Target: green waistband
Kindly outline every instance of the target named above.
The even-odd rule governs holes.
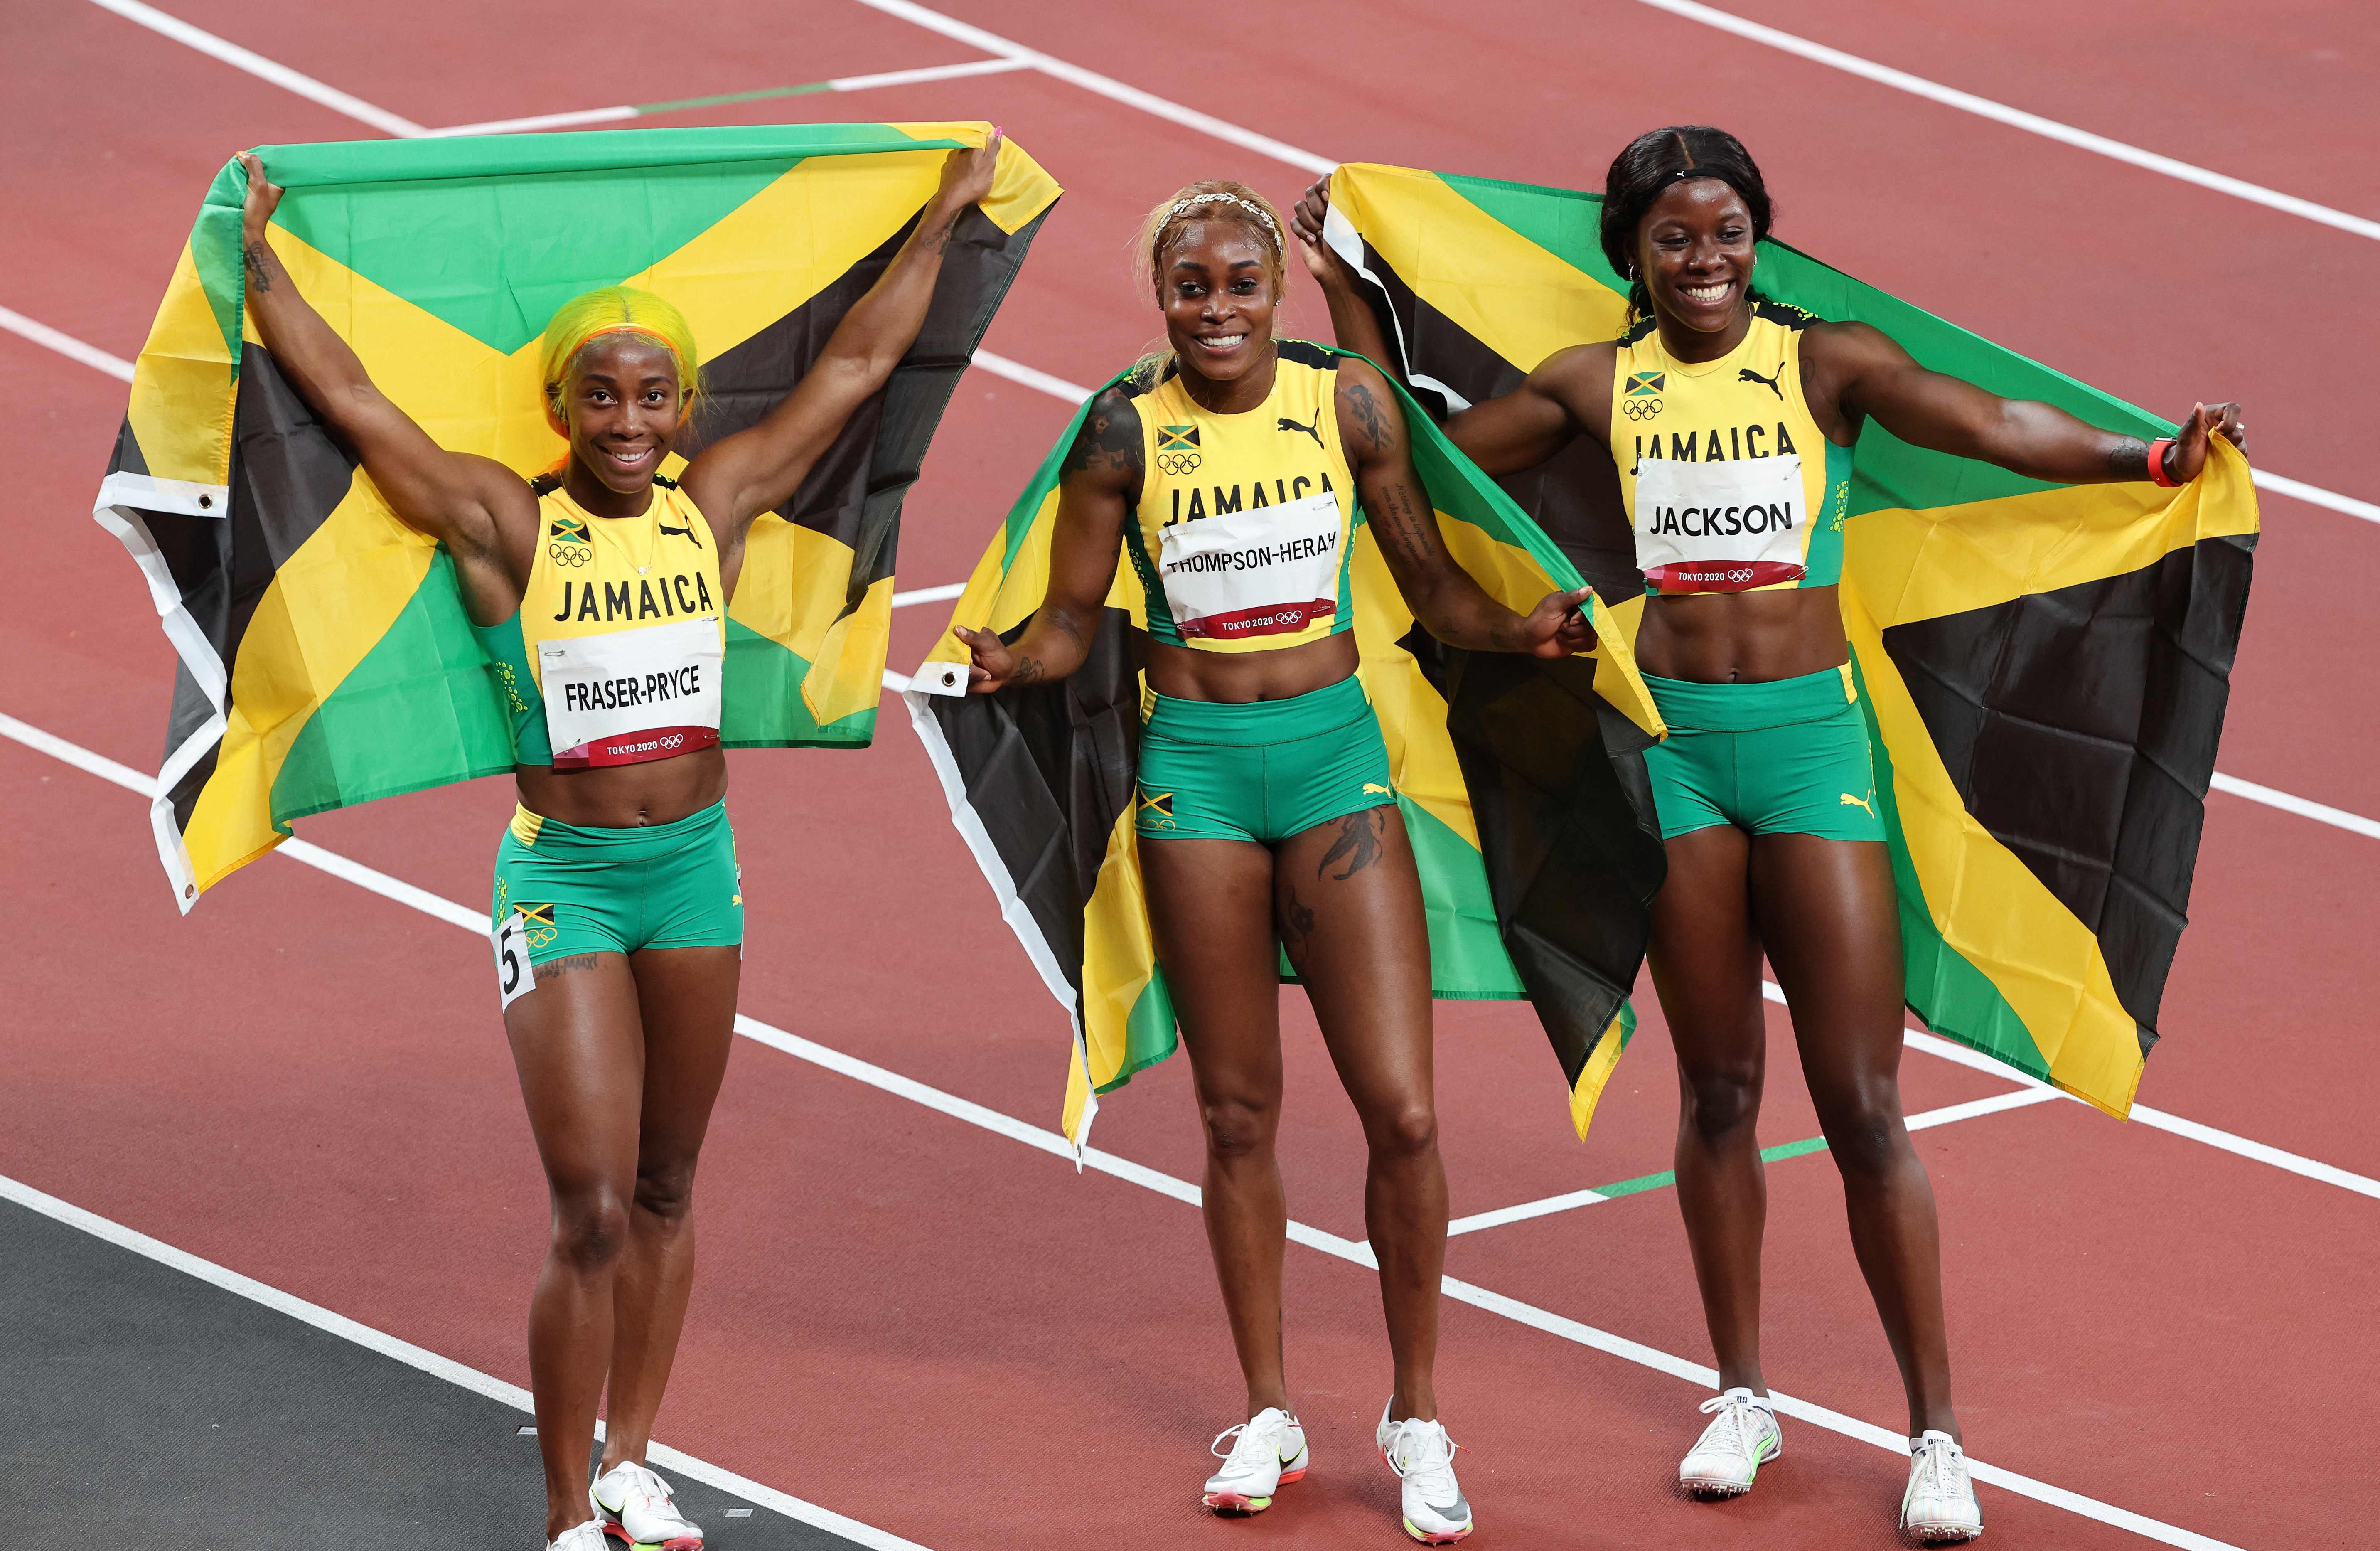
[[[1647,673],[1642,677],[1663,718],[1673,731],[1742,732],[1826,720],[1840,713],[1856,700],[1848,666],[1776,681],[1709,683],[1665,678]]]
[[[545,852],[560,849],[580,852],[600,851],[606,861],[631,862],[661,856],[696,840],[729,822],[723,800],[679,820],[659,824],[621,827],[577,826],[517,808],[510,828],[515,838],[533,851]]]
[[[1152,693],[1152,706],[1145,725],[1148,733],[1181,741],[1233,746],[1257,746],[1326,734],[1353,724],[1373,714],[1359,679],[1353,675],[1330,686],[1287,699],[1240,703],[1185,700]]]

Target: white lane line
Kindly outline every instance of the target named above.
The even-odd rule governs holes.
[[[1328,174],[1336,162],[1064,61],[907,0],[856,0],[860,4],[991,54],[999,55],[1123,104],[1314,173]]]
[[[1450,1237],[1559,1214],[1614,1199],[1589,1188],[1453,1219],[1447,1227]],[[1906,1130],[1914,1131],[2067,1097],[2056,1090],[2028,1081],[2028,1085],[2009,1093],[1946,1106],[1906,1117]],[[2000,1068],[1998,1075],[2019,1079],[2023,1075]]]
[[[2380,821],[2216,772],[2211,776],[2214,788],[2370,837],[2380,838]],[[0,326],[127,382],[131,379],[133,364],[0,306]],[[1070,403],[1079,404],[1092,390],[980,348],[971,362],[994,374]],[[941,585],[895,594],[892,604],[895,608],[959,595],[964,583]],[[908,679],[888,671],[883,681],[889,689],[906,690]],[[2363,505],[2320,491],[2338,509]]]
[[[1064,1137],[738,1013],[736,1032],[870,1086],[1068,1161],[1075,1155]],[[1708,1387],[1716,1386],[1718,1374],[1710,1368],[1456,1278],[1445,1277],[1444,1295],[1565,1340]],[[1974,1479],[2187,1551],[2240,1551],[2224,1543],[2030,1477],[1970,1459]],[[138,791],[141,776],[124,765],[0,714],[0,733]],[[1899,1433],[1779,1392],[1772,1393],[1779,1412],[1905,1456],[1908,1443]],[[1081,1154],[1079,1165],[1186,1203],[1200,1203],[1199,1187],[1088,1146]],[[1289,1239],[1358,1266],[1378,1270],[1370,1247],[1293,1220],[1287,1225]],[[488,919],[456,903],[441,900],[429,913],[485,936]],[[476,1388],[457,1373],[492,1385],[499,1382],[382,1336],[402,1362],[411,1352],[455,1370],[428,1369]],[[714,1483],[792,1513],[762,1494],[770,1490],[734,1477],[735,1484]],[[338,858],[353,873],[338,873],[353,881],[393,880],[375,870]],[[877,1532],[845,1520],[834,1530],[856,1539]],[[527,1395],[509,1386],[497,1398],[527,1410]],[[773,1493],[785,1503],[825,1516],[829,1510]],[[317,1312],[358,1332],[379,1334],[322,1310]],[[287,1296],[243,1277],[238,1280],[279,1299]],[[385,897],[422,910],[415,899],[391,891]],[[287,1302],[310,1311],[316,1307],[290,1298]],[[160,1243],[157,1248],[177,1257],[182,1253]],[[873,1546],[907,1543],[862,1541]]]
[[[2279,790],[2215,772],[2211,780],[2213,788],[2374,838],[2380,838],[2380,822],[2340,809],[2312,801]]]
[[[2380,506],[2354,498],[2260,470],[2252,469],[2252,480],[2257,488],[2301,501],[2370,522],[2380,523]]]
[[[1930,101],[2126,164],[2362,237],[2380,240],[2379,222],[2213,171],[1967,92],[1689,0],[1637,0],[1641,4]]]
[[[68,358],[128,383],[133,380],[134,364],[8,309],[0,306],[0,327]]]
[[[0,1198],[395,1362],[521,1411],[534,1414],[531,1392],[175,1247],[5,1176],[0,1176]],[[667,1446],[652,1444],[651,1461],[812,1526],[841,1535],[874,1551],[927,1551],[915,1543],[760,1484]],[[597,1421],[595,1436],[602,1438],[602,1423]]]
[[[90,0],[94,5],[221,61],[396,138],[420,137],[430,132],[423,126],[364,101],[136,0]]]
[[[1029,61],[1011,56],[831,79],[827,84],[831,90],[842,92],[1002,73],[1034,67]]]
[[[551,130],[640,117],[638,107],[619,105],[605,107],[553,113],[439,128],[423,131],[430,139]]]

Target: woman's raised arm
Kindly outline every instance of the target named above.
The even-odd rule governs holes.
[[[2156,444],[2160,468],[2153,474],[2148,461],[2152,445],[2131,436],[2103,431],[2046,402],[2006,399],[1960,379],[1925,369],[1888,336],[1865,324],[1816,324],[1803,336],[1804,385],[1815,402],[1831,395],[1847,421],[1868,416],[1900,439],[1928,449],[1985,461],[2028,477],[2068,484],[2151,480],[2173,485],[2195,478],[2205,464],[2210,436],[2219,434],[2244,449],[2245,427],[2238,403],[2197,404],[2174,437]]]
[[[259,157],[244,153],[239,159],[248,175],[242,244],[248,313],[273,360],[313,410],[352,446],[395,515],[409,526],[443,543],[464,561],[497,553],[498,511],[516,507],[533,523],[536,500],[519,476],[499,461],[445,450],[374,385],[356,352],[305,299],[269,242],[266,229],[285,190],[268,180]]]

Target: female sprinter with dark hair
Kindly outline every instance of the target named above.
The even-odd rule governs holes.
[[[1467,648],[1565,657],[1592,642],[1574,593],[1551,593],[1524,617],[1496,603],[1450,557],[1414,467],[1395,393],[1375,368],[1273,334],[1283,288],[1284,232],[1278,212],[1241,183],[1196,183],[1153,211],[1135,252],[1163,314],[1169,349],[1096,398],[1062,469],[1047,598],[1017,641],[963,629],[975,693],[1064,678],[1082,665],[1123,549],[1146,590],[1148,624],[1142,663],[1153,698],[1140,743],[1135,828],[1153,935],[1188,1050],[1207,1137],[1203,1212],[1246,1390],[1246,1417],[1215,1441],[1225,1464],[1204,1484],[1203,1502],[1220,1512],[1258,1512],[1309,1467],[1307,1444],[1284,1386],[1281,1276],[1287,1212],[1273,1148],[1282,1093],[1276,940],[1300,975],[1369,1146],[1366,1209],[1393,1355],[1395,1383],[1375,1438],[1402,1482],[1402,1523],[1418,1541],[1451,1544],[1472,1529],[1431,1380],[1448,1211],[1434,1109],[1430,956],[1417,873],[1377,720],[1359,680],[1347,557],[1358,503],[1415,617],[1439,639]]]
[[[619,287],[577,297],[548,324],[541,357],[548,419],[569,446],[560,470],[530,483],[498,461],[445,451],[371,384],[357,356],[301,296],[265,238],[281,193],[250,154],[243,237],[249,318],[309,406],[354,447],[394,513],[451,553],[466,608],[509,690],[519,804],[496,855],[493,915],[520,933],[498,942],[530,966],[504,1008],[508,1034],[552,1197],[551,1243],[529,1310],[530,1370],[546,1479],[548,1551],[601,1551],[607,1534],[638,1546],[698,1551],[703,1533],[674,1508],[670,1488],[642,1462],[688,1301],[693,1263],[692,1190],[698,1154],[730,1052],[744,918],[718,736],[724,620],[753,519],[789,499],[854,412],[884,384],[922,327],[955,220],[990,189],[1000,137],[981,150],[950,153],[937,194],[880,279],[844,316],[808,375],[757,424],[699,450],[674,483],[656,472],[685,428],[699,385],[696,346],[680,313],[662,298]],[[585,1477],[598,1405],[608,1388],[608,1426],[599,1479]],[[673,690],[661,702],[604,692],[627,678]],[[650,625],[630,625],[613,605],[633,589]]]
[[[2197,405],[2177,436],[2150,445],[2096,429],[2045,403],[2010,401],[1921,366],[1882,332],[1773,303],[1754,290],[1755,243],[1768,235],[1772,209],[1759,169],[1730,134],[1681,126],[1640,136],[1610,164],[1599,233],[1607,258],[1631,283],[1631,322],[1621,338],[1557,350],[1510,394],[1454,414],[1445,428],[1455,444],[1495,475],[1532,470],[1583,434],[1612,453],[1648,597],[1634,651],[1671,736],[1646,753],[1670,866],[1654,908],[1649,960],[1681,1067],[1678,1189],[1721,1382],[1714,1419],[1681,1465],[1681,1484],[1700,1495],[1740,1495],[1782,1445],[1759,1364],[1757,1321],[1765,1189],[1755,1134],[1766,1052],[1760,979],[1763,950],[1785,992],[1809,1089],[1843,1181],[1853,1243],[1907,1388],[1912,1463],[1900,1521],[1922,1539],[1968,1540],[1982,1528],[1951,1404],[1934,1196],[1904,1127],[1897,1080],[1903,1033],[1903,972],[1896,897],[1837,599],[1852,445],[1869,419],[1908,443],[2062,483],[2196,478],[2215,434],[2243,442],[2238,405]],[[1346,267],[1320,243],[1328,185],[1318,183],[1299,207],[1300,234],[1344,346],[1386,360],[1379,327]],[[1790,508],[1790,521],[1731,532],[1654,514],[1751,505]],[[1661,437],[1621,415],[1621,384],[1658,385]],[[1663,453],[1701,434],[1730,446],[1724,461],[1684,461]]]

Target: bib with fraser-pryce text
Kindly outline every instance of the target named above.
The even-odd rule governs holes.
[[[559,769],[625,764],[662,759],[714,746],[719,742],[724,641],[718,617],[705,616],[653,626],[540,641],[539,670],[554,766]]]
[[[1182,637],[1231,640],[1293,632],[1336,612],[1342,522],[1336,495],[1324,492],[1282,503],[1210,516],[1161,528],[1158,568],[1168,605]]]
[[[1803,576],[1809,521],[1800,457],[1789,454],[1708,463],[1645,457],[1635,468],[1633,517],[1638,562],[1649,586],[1662,594],[1735,592],[1800,580]]]

